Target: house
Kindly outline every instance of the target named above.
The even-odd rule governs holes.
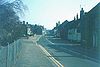
[[[59,20],[57,24],[56,22],[56,27],[55,27],[52,29],[54,37],[55,36],[56,37],[60,37],[60,30],[59,29],[60,25],[60,21]]]
[[[92,47],[100,47],[100,1],[95,7],[88,12],[87,13],[83,13],[83,17],[82,15],[80,20],[82,21],[81,22],[81,43],[83,46]]]
[[[76,20],[74,20],[69,22],[67,26],[68,34],[68,40],[76,42],[80,42],[81,40],[80,25],[80,19]]]
[[[59,24],[58,31],[59,29],[59,34],[62,39],[67,39],[68,36],[66,35],[68,34],[67,27],[68,21],[66,19],[60,26]]]

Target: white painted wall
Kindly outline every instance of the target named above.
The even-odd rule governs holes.
[[[69,30],[68,31],[68,39],[70,40],[74,40],[78,42],[80,42],[81,38],[81,34],[77,32],[77,29],[71,29]]]

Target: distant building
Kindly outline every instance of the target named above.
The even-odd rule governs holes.
[[[32,35],[31,27],[32,26],[28,24],[27,27],[27,33],[28,35]]]
[[[68,36],[67,35],[68,33],[66,24],[67,26],[68,22],[66,19],[60,26],[59,24],[58,31],[59,29],[59,34],[62,39],[67,39]]]
[[[42,35],[42,27],[40,25],[37,29],[36,35],[37,34],[38,35]]]

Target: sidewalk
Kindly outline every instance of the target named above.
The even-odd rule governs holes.
[[[45,54],[37,45],[36,43],[37,39],[41,36],[36,36],[34,37],[29,37],[29,39],[23,39],[23,43],[22,41],[23,45],[22,43],[22,49],[20,53],[18,59],[17,57],[17,61],[14,67],[55,67],[55,64],[53,63],[52,62]]]

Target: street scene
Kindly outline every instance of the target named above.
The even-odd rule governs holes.
[[[98,0],[75,0],[77,1],[69,0],[0,0],[0,67],[100,67],[100,1]]]

